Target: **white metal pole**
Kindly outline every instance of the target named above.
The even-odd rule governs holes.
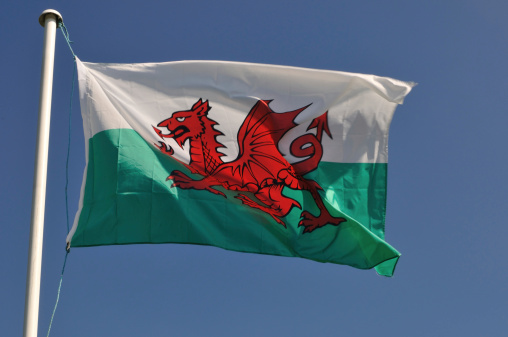
[[[62,20],[61,14],[54,10],[45,10],[38,19],[45,29],[43,47],[42,67],[40,89],[39,116],[36,146],[33,189],[31,221],[28,260],[23,337],[37,337],[40,289],[42,254],[44,221],[48,154],[51,107],[56,28],[58,21]]]

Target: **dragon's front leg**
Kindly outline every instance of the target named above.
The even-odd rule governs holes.
[[[206,190],[215,194],[225,197],[227,196],[224,193],[211,187],[214,186],[221,185],[221,183],[215,179],[210,177],[206,177],[200,180],[195,180],[191,178],[182,172],[177,170],[174,170],[169,177],[165,180],[173,180],[171,187],[177,187],[183,189],[187,189]]]

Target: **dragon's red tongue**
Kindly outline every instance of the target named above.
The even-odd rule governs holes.
[[[174,130],[175,131],[170,134],[173,137],[178,138],[183,135],[183,134],[187,132],[184,129],[178,128]]]

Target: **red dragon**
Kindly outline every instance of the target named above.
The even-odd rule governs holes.
[[[162,121],[153,130],[162,138],[172,138],[182,149],[185,142],[189,139],[190,151],[190,161],[187,167],[192,173],[203,176],[202,180],[196,180],[176,169],[165,180],[173,180],[172,188],[204,190],[226,197],[224,193],[213,187],[220,186],[228,190],[251,193],[238,193],[235,197],[245,205],[269,214],[278,223],[286,227],[283,219],[294,207],[303,208],[296,200],[283,195],[283,188],[288,187],[292,189],[310,191],[320,211],[318,217],[303,209],[298,226],[304,226],[303,233],[309,233],[328,224],[337,226],[346,219],[339,217],[334,217],[328,211],[319,193],[322,189],[317,182],[302,177],[307,173],[316,169],[323,153],[321,141],[324,132],[331,138],[327,120],[327,112],[314,119],[307,130],[316,129],[316,135],[307,132],[293,140],[290,146],[290,151],[293,156],[306,159],[291,165],[278,150],[278,143],[289,130],[297,126],[294,119],[311,104],[290,112],[276,113],[269,107],[271,100],[259,100],[252,108],[238,131],[239,154],[236,159],[230,162],[225,162],[220,158],[225,155],[217,151],[224,146],[215,139],[223,134],[214,127],[219,124],[207,116],[211,108],[208,101],[198,100],[190,110],[174,112],[171,117]],[[164,142],[160,141],[156,145],[162,152],[170,156],[174,154],[174,150]]]

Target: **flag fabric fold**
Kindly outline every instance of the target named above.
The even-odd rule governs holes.
[[[388,130],[396,106],[402,103],[414,84],[379,76],[269,65],[213,61],[190,61],[137,64],[111,64],[87,63],[77,60],[80,98],[84,129],[87,164],[85,169],[78,212],[67,240],[71,247],[149,243],[183,243],[209,245],[235,251],[295,257],[347,265],[362,269],[376,268],[379,274],[391,277],[400,254],[384,240],[386,202]]]

